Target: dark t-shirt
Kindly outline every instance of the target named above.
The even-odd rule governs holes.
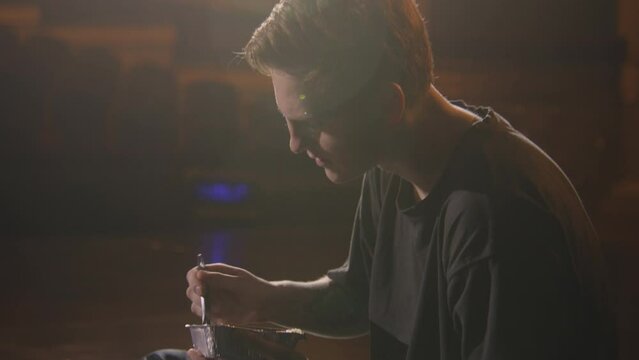
[[[601,254],[596,236],[578,197],[567,178],[550,158],[491,109],[472,107],[457,103],[483,117],[463,135],[440,179],[426,198],[416,203],[412,185],[401,178],[377,168],[366,172],[356,216],[348,259],[342,267],[329,271],[328,276],[349,291],[362,306],[367,307],[370,319],[371,355],[372,359],[607,359],[609,329],[602,319]]]

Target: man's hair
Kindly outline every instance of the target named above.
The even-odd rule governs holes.
[[[363,90],[383,81],[397,82],[405,92],[407,103],[409,107],[431,83],[433,64],[430,44],[424,21],[414,0],[280,0],[268,17],[256,30],[244,50],[244,56],[249,65],[261,73],[268,75],[275,69],[301,78],[308,105],[324,109],[338,106],[360,94]]]

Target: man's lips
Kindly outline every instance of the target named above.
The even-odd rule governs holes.
[[[326,165],[326,161],[324,159],[317,156],[310,151],[307,150],[307,155],[308,155],[310,159],[314,160],[317,166],[322,167],[323,167]]]

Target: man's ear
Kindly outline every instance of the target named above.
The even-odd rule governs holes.
[[[386,109],[387,119],[389,120],[389,124],[396,125],[402,122],[404,115],[405,111],[406,101],[404,92],[402,88],[399,84],[395,83],[390,83],[387,88],[386,98]]]

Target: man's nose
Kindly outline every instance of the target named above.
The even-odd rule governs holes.
[[[295,154],[299,154],[305,150],[304,141],[303,137],[299,134],[293,131],[290,131],[289,134],[290,135],[289,146],[290,150]]]
[[[305,144],[307,140],[305,134],[293,125],[289,124],[288,128],[290,140],[289,138],[289,148],[294,154],[298,154],[306,150],[306,146]]]

